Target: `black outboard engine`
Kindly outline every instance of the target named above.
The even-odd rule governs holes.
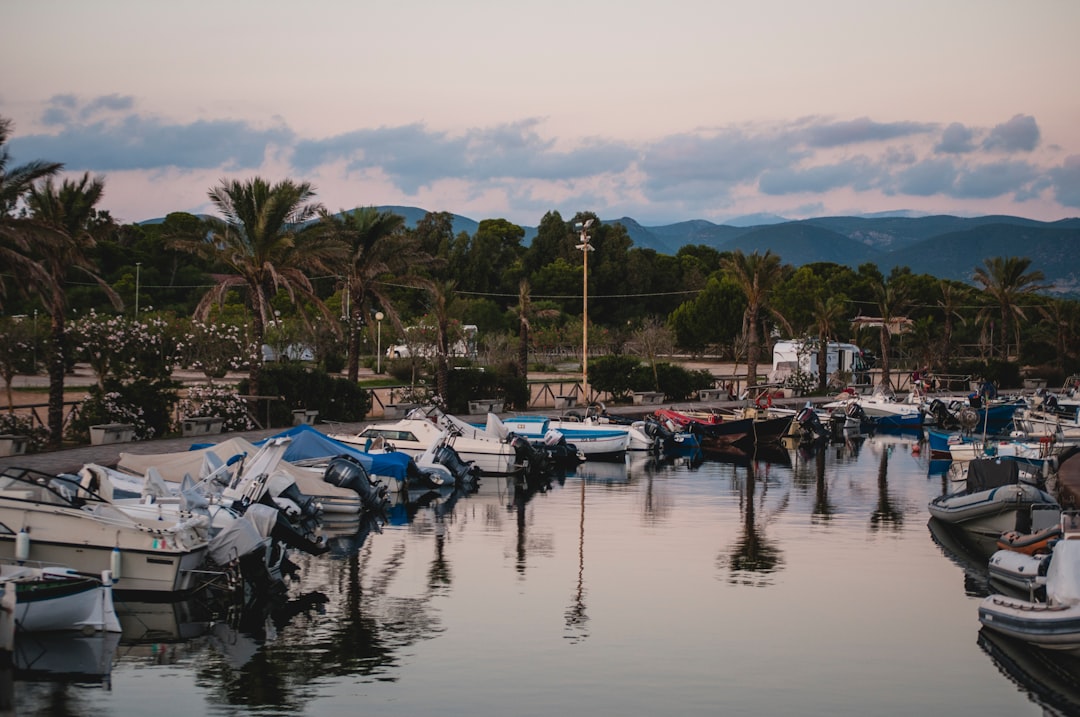
[[[387,487],[372,480],[368,472],[358,460],[351,456],[343,454],[331,459],[328,465],[323,477],[326,482],[339,487],[353,490],[360,496],[363,504],[370,510],[380,510],[385,509]]]
[[[933,419],[936,425],[943,428],[950,428],[955,427],[958,423],[957,417],[952,413],[947,405],[939,399],[935,398],[928,405],[926,411]]]
[[[579,464],[582,459],[576,447],[566,441],[565,435],[555,430],[549,430],[545,435],[543,441],[543,449],[549,461],[558,466],[571,466]]]
[[[471,462],[463,460],[458,452],[451,447],[443,444],[436,449],[434,458],[435,462],[441,465],[451,472],[460,484],[465,484],[475,481],[479,476],[481,470]]]
[[[809,401],[799,412],[796,416],[796,421],[804,433],[807,437],[824,438],[829,436],[829,432],[822,423],[819,417]]]

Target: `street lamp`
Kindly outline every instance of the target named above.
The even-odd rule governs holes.
[[[385,315],[380,311],[375,312],[375,318],[377,322],[377,374],[381,374],[381,322]]]
[[[587,259],[589,252],[595,249],[589,242],[588,230],[594,222],[591,218],[582,224],[578,223],[580,243],[575,247],[583,252],[583,347],[582,370],[583,403],[588,406],[589,398],[589,392],[587,376],[588,349],[587,332],[588,325],[587,310],[588,302],[587,285],[588,273],[587,268],[588,264]]]
[[[134,307],[135,318],[138,319],[139,302],[140,280],[140,272],[141,262],[136,262],[136,287]]]

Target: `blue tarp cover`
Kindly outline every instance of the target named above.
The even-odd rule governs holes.
[[[366,453],[355,446],[333,439],[305,423],[254,444],[260,446],[273,438],[286,437],[291,439],[282,459],[289,462],[333,457],[344,454],[356,458],[371,474],[405,480],[408,466],[413,459],[407,454],[396,452],[381,454]]]

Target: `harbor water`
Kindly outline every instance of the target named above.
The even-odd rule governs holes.
[[[385,524],[328,526],[334,550],[320,557],[298,556],[296,577],[270,611],[225,610],[199,602],[119,604],[123,635],[21,640],[34,668],[8,675],[13,713],[21,715],[423,715],[460,716],[795,715],[1031,715],[1080,713],[1080,662],[981,634],[977,603],[988,591],[985,559],[961,541],[929,530],[926,503],[949,488],[943,466],[930,463],[915,433],[863,437],[836,444],[714,459],[632,457],[623,463],[586,463],[545,485],[523,490],[504,478],[485,478],[474,495],[431,492],[394,505]]]

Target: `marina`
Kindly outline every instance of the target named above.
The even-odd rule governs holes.
[[[1071,655],[1048,660],[1036,648],[981,631],[977,607],[992,592],[987,557],[965,541],[931,529],[927,505],[951,483],[917,431],[904,431],[782,447],[731,457],[666,458],[631,452],[620,462],[583,462],[546,480],[525,484],[511,476],[482,477],[475,492],[436,489],[396,494],[385,521],[366,520],[326,534],[329,551],[322,555],[296,554],[286,593],[264,611],[222,607],[196,596],[174,602],[116,602],[123,631],[103,673],[100,649],[41,651],[44,655],[86,654],[87,664],[79,679],[15,665],[10,698],[16,714],[32,714],[62,703],[67,714],[144,714],[149,699],[161,714],[356,714],[538,714],[889,714],[933,711],[977,715],[1070,714],[1080,708],[1061,687]],[[1009,670],[1025,665],[1023,688]]]

